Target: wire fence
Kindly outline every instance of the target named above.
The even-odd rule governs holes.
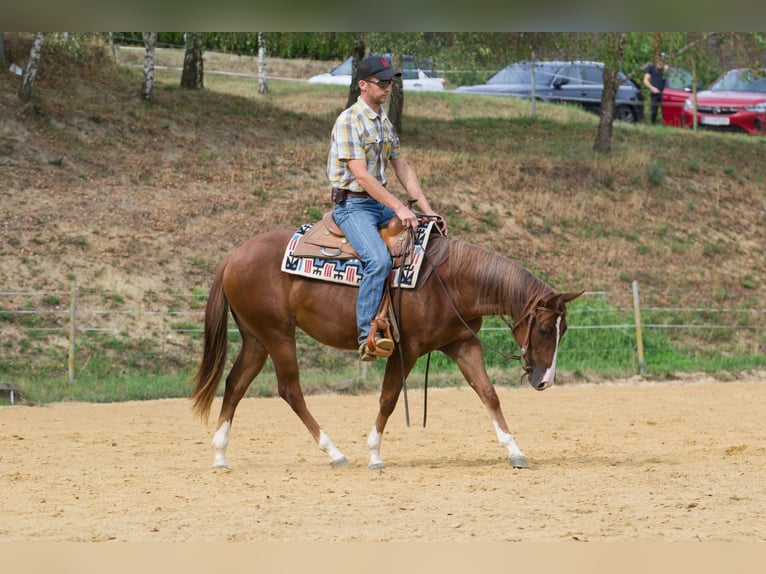
[[[0,362],[0,380],[12,378],[21,371],[60,372],[73,381],[84,372],[105,376],[129,372],[192,370],[201,356],[206,292],[176,293],[144,293],[139,303],[128,303],[122,294],[79,288],[74,282],[68,291],[0,291],[0,336],[4,350]],[[720,297],[709,306],[673,303],[680,299],[689,300],[689,294],[647,290],[639,295],[637,282],[623,292],[590,291],[568,305],[569,334],[562,341],[561,368],[575,371],[597,369],[639,373],[649,369],[693,369],[696,360],[702,369],[746,369],[761,366],[766,344],[765,309],[747,304],[747,297]],[[355,353],[326,348],[299,332],[298,343],[302,367],[333,368],[356,360]],[[516,345],[503,322],[489,317],[480,333],[489,348],[508,348]],[[239,333],[230,322],[230,356],[236,355]],[[488,366],[502,366],[502,361],[487,352]]]

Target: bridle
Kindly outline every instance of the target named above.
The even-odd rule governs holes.
[[[552,313],[563,319],[564,313],[560,311],[553,310],[540,304],[541,299],[539,296],[521,318],[512,325],[503,316],[503,320],[513,333],[524,323],[525,319],[528,319],[526,333],[520,348],[520,355],[511,357],[519,360],[523,369],[528,376],[532,369],[530,361],[531,351],[530,352],[531,340],[531,336],[536,318],[538,313],[544,311]]]

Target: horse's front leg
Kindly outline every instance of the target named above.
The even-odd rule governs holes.
[[[403,385],[401,369],[402,365],[398,356],[399,349],[388,360],[379,401],[379,412],[368,436],[367,443],[369,451],[369,469],[374,470],[380,470],[386,467],[381,455],[381,448],[382,436],[388,420],[395,408]],[[414,363],[408,360],[404,367],[406,374],[408,374]]]
[[[486,371],[481,344],[476,338],[455,343],[443,349],[446,354],[455,360],[468,383],[474,389],[489,412],[499,443],[507,449],[509,464],[516,468],[528,468],[529,464],[525,456],[517,444],[509,429],[501,408],[499,399]]]

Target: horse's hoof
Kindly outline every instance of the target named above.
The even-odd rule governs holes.
[[[369,467],[370,470],[383,470],[386,466],[384,462],[380,462],[378,463],[370,464]]]
[[[518,456],[513,456],[509,457],[509,464],[515,468],[523,469],[524,468],[530,468],[527,459],[523,456],[516,455]]]
[[[344,455],[344,457],[334,460],[330,463],[332,468],[339,468],[347,466],[349,464],[348,460]]]
[[[228,471],[230,470],[227,464],[216,464],[212,466],[212,470],[217,471]]]

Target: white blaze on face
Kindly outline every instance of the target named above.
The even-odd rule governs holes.
[[[544,372],[543,379],[544,389],[549,387],[554,383],[556,371],[557,355],[559,349],[560,335],[560,325],[562,317],[558,315],[556,322],[556,344],[550,367]]]

